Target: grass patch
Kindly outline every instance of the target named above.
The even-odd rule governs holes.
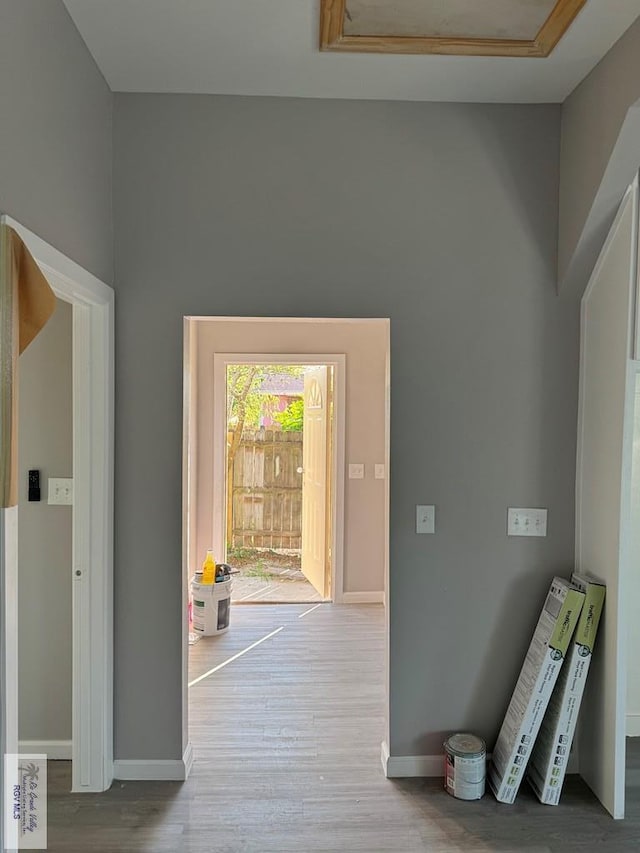
[[[250,577],[259,578],[267,581],[272,579],[271,575],[267,570],[264,561],[259,558],[254,565],[246,567],[243,573],[245,577]]]

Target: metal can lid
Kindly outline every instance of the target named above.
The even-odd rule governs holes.
[[[444,744],[445,750],[459,756],[478,756],[486,753],[486,745],[484,740],[472,734],[466,733],[459,733],[453,735],[446,740]]]

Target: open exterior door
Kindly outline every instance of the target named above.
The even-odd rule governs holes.
[[[578,571],[595,575],[607,584],[605,611],[581,712],[579,747],[579,772],[609,812],[616,818],[624,818],[625,798],[626,669],[627,627],[625,607],[625,583],[630,569],[631,477],[635,386],[638,363],[634,361],[634,315],[638,252],[637,181],[624,199],[582,301],[581,351],[576,504],[576,560]]]
[[[327,536],[328,430],[329,426],[328,401],[328,367],[323,365],[305,368],[304,381],[303,462],[302,531],[302,571],[305,576],[323,598],[327,598]]]

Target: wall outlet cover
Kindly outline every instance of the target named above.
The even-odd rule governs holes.
[[[350,463],[348,469],[348,473],[349,479],[364,479],[365,474],[364,471],[365,467],[363,463]]]
[[[49,478],[48,483],[48,505],[73,505],[73,478]]]
[[[431,534],[435,533],[435,505],[416,505],[416,534]]]
[[[507,536],[547,537],[547,509],[541,508],[508,508]]]
[[[385,480],[385,465],[380,463],[375,463],[374,473],[375,479]]]

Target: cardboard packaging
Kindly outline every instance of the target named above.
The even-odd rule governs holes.
[[[605,586],[593,579],[574,574],[571,583],[585,594],[585,599],[572,645],[556,684],[535,745],[527,775],[528,780],[542,804],[558,805],[567,767],[596,637],[605,599]]]
[[[496,797],[500,802],[513,803],[521,783],[549,701],[576,626],[585,596],[583,592],[573,588],[567,580],[555,576],[551,584],[495,746],[489,770],[489,783]]]

